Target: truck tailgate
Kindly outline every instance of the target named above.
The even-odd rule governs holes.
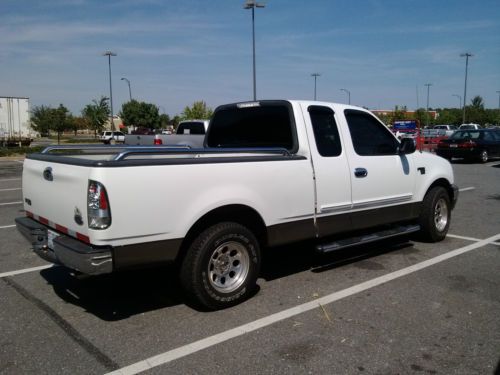
[[[24,207],[28,214],[43,223],[57,229],[64,227],[69,230],[81,234],[88,235],[87,216],[87,200],[88,178],[90,168],[86,167],[43,161],[34,160],[26,158],[24,163],[22,184],[23,192]]]

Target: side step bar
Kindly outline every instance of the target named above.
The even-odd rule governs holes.
[[[402,225],[388,229],[364,235],[356,236],[342,239],[328,243],[316,245],[316,251],[322,253],[326,253],[350,247],[373,242],[393,237],[418,232],[421,226],[413,224],[414,225]]]

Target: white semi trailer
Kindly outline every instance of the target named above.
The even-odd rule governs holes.
[[[29,98],[23,97],[0,97],[0,145],[4,146],[13,145],[29,145],[31,141],[37,134],[31,127],[29,107]]]

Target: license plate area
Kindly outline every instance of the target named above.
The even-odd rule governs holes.
[[[450,148],[456,148],[459,146],[456,144],[450,144]]]
[[[59,237],[59,234],[49,229],[47,231],[47,245],[50,249],[54,250],[54,242],[53,242],[55,238]]]

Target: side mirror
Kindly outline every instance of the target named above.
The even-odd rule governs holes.
[[[410,138],[402,138],[399,147],[399,154],[410,154],[415,152],[416,150],[416,145],[414,140]]]

